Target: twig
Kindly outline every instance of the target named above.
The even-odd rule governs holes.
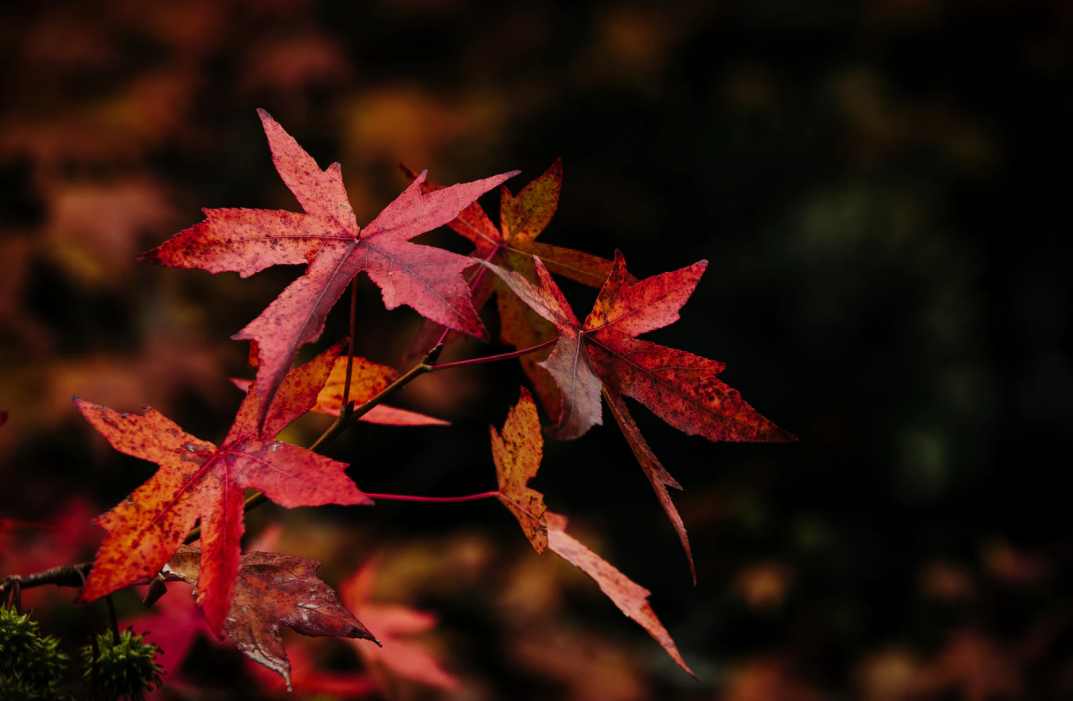
[[[351,283],[351,297],[349,338],[348,347],[347,362],[341,408],[340,411],[340,416],[346,415],[349,411],[349,399],[352,375],[356,326],[357,284],[357,277]]]
[[[497,490],[478,494],[453,497],[431,497],[406,495],[363,493],[367,496],[374,499],[431,503],[452,503],[473,501],[497,497],[502,494]]]
[[[347,428],[375,407],[421,375],[432,371],[435,363],[442,349],[442,345],[437,345],[412,369],[398,378],[392,383],[366,402],[349,413],[342,413],[329,428],[309,449],[314,452],[321,452],[324,448]],[[266,502],[267,498],[263,492],[257,492],[244,501],[244,511],[249,511]],[[188,545],[200,537],[200,527],[195,527],[188,535],[185,541]]]
[[[38,573],[27,575],[11,575],[0,582],[0,594],[7,596],[8,592],[48,585],[71,587],[81,587],[85,580],[85,576],[92,568],[92,562],[83,563],[63,565]]]
[[[522,356],[539,350],[556,343],[559,339],[558,335],[556,338],[550,340],[537,345],[516,351],[492,356],[488,356],[436,365],[431,368],[429,372],[434,372],[446,369],[464,366],[498,361]]]

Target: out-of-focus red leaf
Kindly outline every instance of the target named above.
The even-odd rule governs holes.
[[[225,633],[247,657],[282,676],[291,690],[291,669],[281,634],[281,628],[285,625],[304,635],[342,637],[376,642],[376,638],[340,601],[334,590],[315,576],[320,562],[278,553],[251,552],[241,556],[234,598],[223,627]],[[201,587],[200,574],[201,550],[183,545],[164,566],[160,575],[164,581],[182,581],[195,586],[195,597]]]
[[[1051,567],[1044,558],[1015,548],[1006,540],[997,539],[986,543],[982,549],[981,558],[985,571],[993,578],[1008,585],[1028,589],[1038,586],[1051,576]]]
[[[794,578],[794,571],[782,563],[770,561],[755,563],[744,568],[735,576],[732,586],[736,595],[752,608],[762,610],[779,608],[783,603]]]
[[[301,97],[301,91],[311,86],[329,85],[345,78],[350,73],[346,55],[330,37],[312,33],[283,37],[273,37],[257,45],[248,52],[244,67],[243,86],[247,92],[268,89],[294,97]]]
[[[290,688],[295,694],[344,699],[365,698],[378,693],[381,687],[372,676],[363,672],[335,672],[327,671],[316,666],[309,653],[302,646],[293,646],[287,651],[291,668],[290,679]],[[268,688],[282,692],[288,689],[286,681],[277,674],[260,665],[251,663],[250,667],[253,672]]]
[[[23,530],[32,529],[48,528],[48,524],[27,521],[10,517],[0,517],[0,534],[5,534]]]
[[[691,435],[701,435],[713,441],[750,441],[773,442],[797,440],[793,435],[777,427],[742,400],[739,393],[716,378],[725,365],[695,355],[636,339],[637,335],[669,325],[679,319],[679,311],[692,294],[707,264],[705,260],[677,271],[661,274],[633,284],[621,253],[617,251],[614,264],[592,310],[582,326],[541,259],[532,259],[540,285],[536,286],[516,272],[483,261],[526,304],[558,328],[560,335],[553,352],[541,366],[548,370],[561,390],[562,407],[557,424],[548,432],[555,438],[573,440],[601,421],[601,389],[614,416],[677,531],[695,580],[695,570],[685,528],[665,488],[681,488],[657,460],[641,435],[622,398],[633,397],[675,428]]]
[[[484,338],[486,333],[470,301],[470,292],[461,274],[471,260],[445,250],[409,243],[411,238],[448,222],[483,193],[510,178],[514,172],[422,194],[423,174],[364,229],[359,229],[344,188],[339,163],[322,172],[308,153],[264,110],[259,111],[277,170],[305,213],[239,209],[205,210],[206,220],[142,255],[142,260],[173,267],[198,268],[214,273],[234,271],[245,277],[277,264],[307,264],[305,274],[293,283],[258,317],[233,338],[258,341],[257,383],[265,399],[266,411],[302,345],[317,340],[323,330],[325,318],[348,284],[363,269],[380,288],[386,308],[407,304],[424,316],[452,328]]]
[[[181,672],[183,663],[193,645],[200,636],[212,637],[212,632],[204,617],[197,609],[194,601],[171,591],[172,596],[163,596],[156,600],[149,615],[120,621],[123,626],[132,625],[140,632],[146,632],[147,640],[159,646],[162,652],[158,662],[164,670],[165,685],[169,692],[181,692],[188,685]],[[163,698],[167,695],[158,689],[149,693],[149,698]],[[177,587],[189,588],[181,583],[174,583],[167,589],[172,590]]]
[[[0,526],[0,571],[9,574],[30,574],[66,564],[82,561],[100,541],[100,531],[90,526],[90,520],[97,512],[89,503],[75,496],[59,506],[54,517],[45,522],[29,522],[18,519],[5,519],[1,522],[12,527]],[[49,588],[27,590],[26,594],[32,596],[39,592],[56,591]]]
[[[959,631],[952,635],[936,661],[932,679],[938,690],[953,688],[960,692],[959,697],[967,701],[986,701],[997,698],[1010,699],[1021,699],[1024,694],[1021,666],[1023,662],[1013,650],[1004,649],[999,644],[978,633],[969,631]]]
[[[435,615],[397,604],[370,603],[376,575],[376,564],[373,559],[357,570],[339,588],[341,600],[375,632],[382,644],[382,648],[352,643],[374,675],[380,676],[385,672],[430,686],[450,690],[458,689],[459,681],[443,668],[442,664],[427,647],[409,638],[429,631],[436,625]]]
[[[132,264],[143,234],[154,232],[168,225],[174,217],[174,210],[165,189],[157,183],[139,180],[113,183],[55,186],[47,192],[48,219],[45,226],[44,236],[49,255],[74,277],[87,283],[98,284],[114,281]]]
[[[158,463],[162,469],[120,504],[94,522],[109,533],[98,552],[82,598],[88,602],[143,578],[153,577],[176,551],[197,520],[201,519],[203,558],[197,598],[212,629],[218,633],[224,626],[236,584],[243,527],[243,488],[260,488],[268,498],[286,507],[371,503],[344,473],[346,465],[272,438],[311,407],[343,346],[342,342],[288,375],[270,409],[264,412],[256,386],[244,399],[232,428],[219,447],[192,437],[162,415],[147,406],[144,415],[120,414],[108,408],[75,399],[76,405],[89,422],[120,452]],[[257,415],[265,414],[263,428],[258,428]]]
[[[771,701],[777,699],[781,701],[819,701],[825,697],[817,689],[795,677],[782,660],[771,658],[755,658],[736,664],[727,672],[723,693],[717,697],[719,701]]]

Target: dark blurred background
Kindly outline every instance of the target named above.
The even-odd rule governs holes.
[[[678,323],[649,338],[727,363],[724,378],[761,412],[801,439],[790,445],[727,445],[681,435],[638,406],[634,415],[656,453],[686,489],[675,497],[692,537],[700,584],[694,589],[674,534],[614,422],[571,444],[549,443],[537,485],[591,546],[653,592],[652,603],[703,683],[691,681],[587,580],[534,554],[507,513],[495,503],[253,512],[248,532],[283,521],[282,551],[323,560],[325,580],[336,583],[359,563],[379,553],[378,597],[437,612],[441,622],[428,640],[463,685],[452,693],[399,679],[391,698],[635,700],[649,698],[734,700],[1073,699],[1072,543],[1067,493],[1057,485],[1071,446],[1069,186],[1073,4],[1045,0],[464,3],[451,0],[113,2],[4,2],[0,17],[0,403],[11,419],[0,431],[0,516],[41,523],[76,523],[4,534],[0,575],[91,556],[96,536],[81,527],[142,483],[153,467],[115,453],[72,410],[71,394],[127,412],[150,403],[200,438],[220,440],[241,398],[225,378],[249,374],[245,345],[228,340],[300,272],[280,267],[248,279],[139,265],[133,256],[201,219],[200,207],[298,208],[274,171],[254,108],[265,107],[323,166],[338,160],[360,224],[368,221],[406,185],[399,161],[450,184],[520,167],[514,192],[562,156],[565,174],[559,212],[540,240],[609,257],[620,248],[640,278],[708,259],[709,269]],[[501,424],[525,377],[512,362],[426,376],[409,387],[398,404],[452,420],[451,429],[358,427],[332,448],[366,491],[445,495],[484,491],[495,483],[485,427]],[[409,308],[386,313],[375,287],[363,278],[357,343],[361,356],[397,366],[421,321]],[[69,605],[69,594],[39,593],[39,615],[55,633],[101,626]],[[255,697],[249,677],[203,674],[182,698]],[[589,309],[596,291],[563,283],[579,316]],[[288,434],[295,443],[314,438],[326,423],[310,416]],[[346,334],[345,304],[331,317],[321,347]],[[340,671],[357,667],[345,649],[328,647],[324,663]],[[421,239],[466,253],[467,243],[442,230]],[[453,359],[503,351],[474,342],[455,348]]]

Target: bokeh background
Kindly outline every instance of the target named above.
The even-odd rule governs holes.
[[[367,222],[405,185],[400,160],[442,182],[469,180],[520,167],[514,191],[562,156],[565,180],[559,212],[540,240],[610,257],[618,247],[641,278],[708,258],[709,269],[679,322],[651,339],[728,363],[724,379],[801,442],[787,445],[725,445],[683,436],[638,407],[636,418],[656,453],[686,489],[675,497],[692,537],[700,585],[694,588],[673,532],[614,423],[569,444],[549,443],[537,486],[587,543],[653,592],[652,603],[702,682],[690,680],[583,575],[532,552],[510,515],[495,503],[432,505],[385,503],[371,509],[262,509],[249,515],[249,534],[282,523],[281,551],[322,560],[322,577],[335,584],[376,556],[376,599],[436,613],[439,624],[421,638],[459,683],[452,691],[391,674],[363,693],[390,698],[761,701],[1073,698],[1072,548],[1067,492],[1057,487],[1071,448],[1069,169],[1073,6],[1059,0],[928,0],[696,2],[691,3],[229,0],[10,2],[0,5],[0,402],[11,418],[0,430],[0,575],[89,558],[100,535],[85,523],[138,486],[153,468],[113,452],[72,410],[71,394],[129,412],[149,403],[201,438],[219,440],[241,398],[226,378],[247,375],[245,345],[228,340],[300,272],[280,267],[248,279],[140,265],[133,256],[200,220],[200,207],[298,208],[273,169],[254,108],[265,107],[323,165],[339,160],[359,222]],[[332,449],[367,491],[448,496],[494,486],[486,425],[501,424],[525,377],[513,362],[438,373],[411,384],[397,403],[453,421],[451,429],[358,427]],[[257,698],[276,693],[237,658],[200,639],[166,691],[173,698]],[[408,308],[386,313],[367,278],[360,283],[359,354],[397,367],[420,322]],[[75,640],[106,625],[103,608],[71,606],[69,590],[27,592],[47,630]],[[335,674],[369,674],[346,644],[288,636],[288,645]],[[579,315],[588,311],[596,291],[563,283]],[[339,305],[320,345],[346,335],[346,305]],[[309,416],[289,436],[308,442],[326,423]],[[442,230],[421,239],[466,252],[465,242]],[[451,351],[457,359],[504,350],[469,342]],[[122,616],[137,615],[134,595],[119,599]]]

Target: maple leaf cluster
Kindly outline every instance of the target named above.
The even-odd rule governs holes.
[[[438,425],[446,422],[379,403],[394,388],[413,377],[351,355],[342,340],[303,365],[294,368],[301,347],[320,339],[328,313],[362,270],[378,285],[387,309],[407,304],[426,319],[409,355],[425,357],[417,369],[432,372],[439,348],[460,333],[488,340],[478,312],[496,295],[501,341],[513,347],[552,425],[542,430],[537,404],[524,386],[501,431],[491,428],[491,451],[499,485],[494,495],[514,514],[538,554],[548,549],[588,574],[620,610],[647,630],[685,671],[692,673],[646,599],[649,593],[566,532],[567,518],[548,511],[544,495],[528,486],[541,465],[544,437],[572,441],[600,423],[605,401],[671,520],[694,572],[687,532],[666,488],[680,488],[641,435],[624,401],[630,396],[676,429],[714,441],[788,441],[794,438],[760,415],[718,377],[724,364],[637,338],[676,321],[706,268],[706,261],[639,281],[629,274],[619,251],[613,261],[536,241],[556,211],[563,173],[560,161],[515,195],[502,186],[498,228],[476,201],[515,172],[443,188],[408,170],[412,183],[367,226],[359,228],[336,163],[324,170],[263,109],[260,114],[277,172],[299,202],[302,212],[231,209],[205,210],[205,220],[139,257],[158,265],[251,275],[274,265],[305,264],[305,271],[233,339],[250,341],[255,380],[234,380],[247,394],[229,431],[218,446],[194,437],[149,406],[142,415],[122,413],[76,398],[76,408],[118,451],[158,464],[157,473],[94,523],[107,532],[80,597],[88,602],[135,583],[189,583],[209,633],[230,638],[247,656],[292,683],[292,668],[279,633],[284,625],[307,635],[352,638],[369,667],[392,670],[447,688],[456,680],[402,641],[395,656],[388,649],[398,636],[426,630],[431,619],[368,604],[369,575],[359,574],[338,595],[315,575],[319,563],[289,554],[241,551],[245,489],[285,507],[373,504],[373,497],[361,491],[345,473],[346,464],[276,438],[288,425],[309,411],[403,426]],[[555,274],[601,289],[592,312],[580,323],[551,275]],[[476,245],[470,257],[411,242],[414,237],[445,224]],[[385,642],[383,655],[370,645]]]

